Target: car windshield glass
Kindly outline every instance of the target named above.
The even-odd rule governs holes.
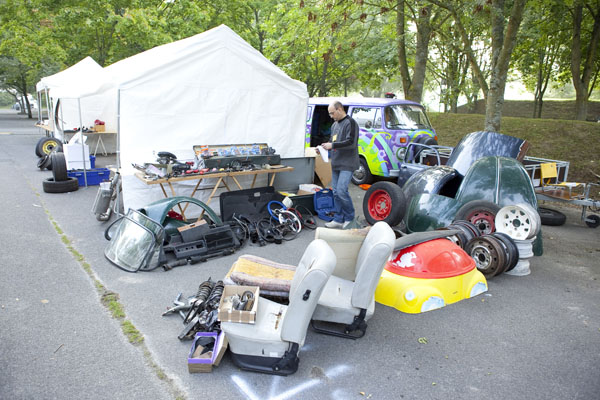
[[[390,129],[431,129],[431,125],[422,107],[415,105],[393,105],[385,108],[385,115],[386,127]]]

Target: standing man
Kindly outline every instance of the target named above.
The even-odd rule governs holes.
[[[359,168],[358,144],[359,128],[357,123],[350,117],[346,113],[343,106],[338,100],[329,105],[328,110],[329,116],[335,121],[331,129],[331,142],[323,143],[322,147],[327,150],[330,150],[330,156],[332,172],[332,187],[334,196],[335,210],[335,215],[333,220],[324,225],[329,228],[345,228],[354,220],[355,212],[348,188],[350,182],[354,171]]]

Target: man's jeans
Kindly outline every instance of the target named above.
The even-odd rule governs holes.
[[[346,171],[332,170],[332,187],[334,196],[335,208],[335,212],[334,221],[341,223],[351,221],[355,218],[355,212],[348,188],[352,177],[353,171]]]

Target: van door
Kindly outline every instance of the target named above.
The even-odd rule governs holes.
[[[392,145],[393,135],[386,131],[383,121],[382,107],[376,106],[354,106],[350,111],[353,119],[358,123],[360,130],[358,144],[359,156],[363,159],[372,175],[386,177],[390,177],[389,170],[397,167],[398,161],[394,152],[397,146]]]

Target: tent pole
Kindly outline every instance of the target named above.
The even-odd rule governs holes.
[[[45,97],[46,105],[47,109],[49,110],[49,100],[48,89],[46,86],[45,90],[45,94],[46,98]],[[55,129],[54,124],[52,124],[53,130],[53,137],[55,137]],[[48,117],[49,123],[51,122],[50,119],[50,111],[48,111]]]
[[[120,98],[121,92],[119,88],[117,91],[117,123],[116,146],[116,163],[117,173],[120,173]],[[120,186],[122,189],[122,181],[123,177],[121,176],[116,188],[115,187],[116,195],[116,211],[117,215],[120,215],[120,206],[121,196],[122,190],[120,190]]]
[[[78,98],[78,108],[79,114],[80,128],[79,133],[80,131],[80,135],[82,154],[84,175],[84,177],[85,186],[87,187],[88,186],[87,179],[86,158],[85,160],[85,146],[83,138],[83,127],[81,109],[80,98]]]
[[[42,122],[42,118],[41,103],[42,105],[41,96],[41,92],[37,90],[38,111],[38,124],[41,124]]]

